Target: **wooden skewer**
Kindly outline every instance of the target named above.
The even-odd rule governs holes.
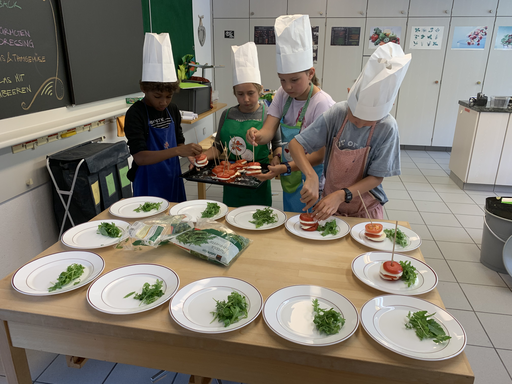
[[[396,221],[395,225],[395,229],[393,245],[392,253],[391,258],[391,265],[393,265],[395,247],[396,243],[396,239],[397,231],[398,221]]]
[[[359,190],[357,191],[360,198],[363,204],[363,206],[365,210],[369,220],[370,220],[371,224],[373,224],[372,219],[367,210],[367,208],[361,195],[359,191]]]

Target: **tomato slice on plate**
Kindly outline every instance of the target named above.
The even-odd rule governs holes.
[[[387,272],[391,274],[395,274],[395,275],[403,272],[402,266],[398,262],[394,261],[393,264],[391,261],[387,261],[383,263],[383,269]]]
[[[376,234],[380,233],[383,229],[383,225],[378,223],[370,223],[365,225],[365,231],[368,233],[372,234]]]

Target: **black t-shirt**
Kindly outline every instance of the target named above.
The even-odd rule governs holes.
[[[145,105],[143,101],[138,101],[130,107],[126,114],[125,121],[125,132],[128,142],[129,150],[132,155],[142,151],[148,150],[147,143],[149,132],[148,120],[151,125],[156,128],[167,128],[171,121],[170,114],[175,124],[175,132],[177,144],[183,144],[185,141],[182,130],[181,123],[181,116],[178,107],[171,102],[165,111],[158,111],[152,107]],[[134,181],[136,172],[138,165],[133,161],[132,166],[127,175],[129,180]]]

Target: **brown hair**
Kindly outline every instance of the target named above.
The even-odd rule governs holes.
[[[142,91],[145,92],[157,91],[158,92],[168,92],[172,94],[179,92],[180,88],[179,86],[180,82],[179,81],[173,82],[144,82],[140,81],[139,83]]]
[[[256,89],[258,93],[258,95],[261,95],[263,90],[263,86],[259,84],[255,83],[252,83]],[[233,94],[236,96],[235,86],[233,86]]]
[[[320,82],[316,75],[316,71],[311,80],[311,81],[315,86],[320,87]],[[309,73],[311,69],[310,69],[304,71],[308,76],[309,74]]]

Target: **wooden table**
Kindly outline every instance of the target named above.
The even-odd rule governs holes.
[[[324,347],[311,347],[294,344],[274,334],[266,325],[261,316],[244,328],[233,332],[216,335],[206,335],[192,332],[182,328],[171,319],[167,304],[141,314],[118,316],[101,313],[90,307],[85,298],[87,286],[58,296],[36,297],[26,296],[16,292],[11,286],[9,276],[0,281],[0,346],[1,357],[10,384],[31,384],[25,349],[31,349],[161,369],[249,383],[281,384],[286,383],[473,383],[473,373],[464,353],[447,361],[428,362],[409,359],[385,349],[368,336],[361,325],[352,337],[340,344]],[[158,263],[174,269],[181,279],[181,287],[200,279],[213,276],[233,276],[248,281],[259,289],[265,299],[276,290],[289,285],[310,284],[330,288],[346,296],[359,310],[366,301],[382,293],[360,282],[351,272],[351,263],[354,257],[370,250],[355,241],[348,235],[341,239],[332,241],[312,241],[293,236],[282,226],[278,229],[263,231],[234,230],[254,241],[247,250],[227,269],[195,257],[170,244],[156,249],[149,247],[141,251],[126,251],[107,248],[96,250],[106,261],[105,272],[124,265],[140,263]],[[420,297],[442,307],[443,302],[435,290]],[[60,243],[56,243],[38,256],[69,250]],[[95,219],[114,219],[106,210]],[[420,250],[407,254],[423,260]],[[348,218],[347,222],[352,225],[364,220]]]

